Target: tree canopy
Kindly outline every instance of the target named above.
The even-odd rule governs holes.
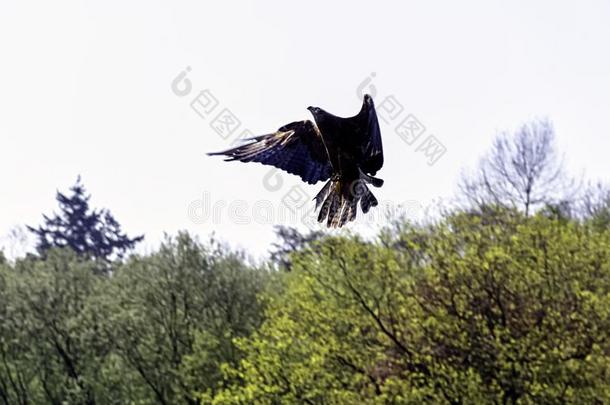
[[[216,398],[216,403],[487,403],[604,403],[610,401],[609,365],[610,301],[610,232],[598,232],[586,225],[538,216],[529,218],[501,211],[492,219],[461,212],[432,227],[407,227],[382,244],[366,242],[355,238],[328,238],[316,248],[295,253],[293,271],[284,279],[283,288],[270,296],[264,324],[253,335],[238,342],[247,355],[239,367],[226,373],[238,381]]]
[[[475,211],[456,211],[434,224],[416,225],[405,222],[382,231],[374,240],[364,240],[357,236],[324,236],[289,253],[290,272],[252,265],[244,255],[216,242],[201,244],[186,233],[167,239],[157,252],[114,263],[112,278],[93,272],[96,261],[65,249],[50,249],[46,256],[0,262],[0,404],[48,403],[235,404],[309,403],[314,404],[376,403],[608,403],[610,393],[610,230],[589,222],[539,213],[528,217],[514,210],[500,208],[483,213]]]
[[[472,180],[477,195],[465,206],[444,210],[438,219],[413,223],[399,217],[368,239],[349,233],[301,232],[294,228],[279,227],[269,261],[255,264],[247,255],[213,239],[203,243],[185,231],[166,239],[154,252],[124,256],[142,237],[128,238],[107,210],[92,210],[80,180],[67,195],[57,193],[61,211],[32,232],[39,236],[38,254],[7,261],[0,251],[0,404],[272,404],[601,404],[610,403],[610,192],[601,182],[568,199],[549,197],[541,191],[558,184],[550,141],[520,136],[495,143],[494,174]]]

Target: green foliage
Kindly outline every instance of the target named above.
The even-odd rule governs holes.
[[[260,309],[255,296],[263,287],[265,273],[248,269],[241,257],[234,253],[226,253],[223,249],[209,250],[199,245],[186,234],[180,234],[176,240],[166,242],[157,253],[145,258],[134,258],[118,271],[114,281],[116,290],[109,313],[113,314],[106,330],[110,340],[115,342],[119,355],[128,363],[133,366],[153,394],[151,400],[162,403],[192,402],[198,390],[214,391],[222,379],[220,368],[222,363],[236,364],[239,358],[233,342],[234,338],[246,335],[260,323]]]
[[[214,398],[216,403],[424,403],[607,403],[610,399],[610,343],[610,234],[585,225],[542,215],[527,219],[513,212],[498,210],[487,214],[457,213],[435,226],[414,228],[407,226],[385,235],[381,243],[366,243],[356,238],[326,238],[315,247],[293,255],[293,271],[283,278],[283,288],[267,295],[266,320],[256,334],[239,340],[239,346],[248,354],[239,367],[227,370],[225,375],[236,382]]]
[[[44,257],[31,256],[12,263],[0,259],[0,404],[353,404],[453,403],[476,404],[517,403],[610,403],[610,230],[591,220],[578,221],[551,206],[528,218],[515,210],[487,206],[470,211],[449,214],[437,224],[414,226],[398,220],[371,242],[355,236],[319,236],[280,254],[282,263],[290,265],[290,271],[269,271],[250,265],[243,255],[217,243],[201,244],[184,232],[166,240],[156,252],[113,264],[109,276],[93,271],[99,263],[69,250],[50,249]]]
[[[6,403],[60,403],[65,400],[75,403],[91,403],[94,388],[92,384],[96,377],[99,360],[105,350],[95,333],[100,321],[88,308],[88,297],[96,291],[98,281],[92,271],[93,263],[84,261],[68,251],[51,251],[45,261],[27,259],[17,262],[14,267],[3,266],[2,271],[4,285],[0,332],[1,360],[4,365],[0,370],[0,397]]]
[[[174,240],[168,239],[158,252],[146,257],[134,257],[115,270],[111,278],[92,271],[98,263],[66,250],[50,250],[44,258],[29,257],[11,265],[0,263],[0,404],[114,404],[193,403],[202,392],[214,393],[223,382],[220,367],[224,364],[236,366],[240,358],[232,339],[245,336],[260,323],[261,310],[255,296],[264,288],[268,273],[248,266],[242,256],[218,245],[203,246],[184,233]]]

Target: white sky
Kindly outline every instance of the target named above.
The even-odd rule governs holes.
[[[204,237],[214,231],[218,236],[257,255],[264,253],[273,239],[271,223],[277,223],[282,197],[296,185],[312,198],[323,185],[303,185],[296,176],[284,175],[279,191],[266,190],[262,180],[270,169],[258,164],[227,163],[204,154],[230,146],[209,125],[222,108],[231,109],[245,127],[257,134],[268,133],[291,121],[310,118],[306,107],[313,104],[341,116],[353,115],[360,109],[357,88],[373,71],[377,105],[391,94],[405,107],[402,115],[382,128],[386,165],[379,174],[387,183],[373,192],[383,201],[429,204],[433,198],[451,196],[461,168],[475,164],[498,131],[513,128],[534,117],[548,117],[554,122],[560,149],[565,152],[570,168],[591,178],[608,179],[610,164],[610,2],[501,1],[351,1],[265,2],[107,1],[41,2],[20,1],[0,3],[0,178],[1,182],[0,237],[16,225],[41,223],[41,214],[55,210],[54,191],[67,189],[80,173],[96,207],[108,207],[129,234],[146,234],[145,250],[155,247],[163,233],[186,229]],[[426,133],[409,147],[393,130],[397,123],[411,113],[425,125]],[[222,202],[244,212],[232,215],[225,205],[218,218],[193,220],[187,210],[194,200],[203,203],[204,193],[210,206]],[[210,117],[203,119],[192,110],[189,103],[206,88],[220,101]],[[432,134],[446,147],[446,153],[431,167],[417,145]],[[192,92],[183,98],[172,93],[171,81],[189,65]],[[264,220],[257,207],[274,210],[268,224]]]

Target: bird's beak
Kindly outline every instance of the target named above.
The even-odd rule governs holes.
[[[306,108],[308,109],[307,110],[311,112],[313,112],[313,108],[314,107],[310,106]]]

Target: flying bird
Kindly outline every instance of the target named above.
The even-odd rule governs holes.
[[[320,181],[328,181],[315,198],[317,211],[319,207],[318,222],[325,222],[328,227],[340,227],[356,218],[358,202],[364,214],[379,203],[367,186],[381,187],[384,180],[374,177],[383,165],[383,155],[380,129],[372,97],[366,94],[360,112],[356,115],[348,118],[338,117],[318,107],[307,107],[315,121],[307,120],[293,122],[283,126],[273,133],[246,139],[247,143],[221,152],[209,153],[209,155],[225,155],[227,161],[257,162],[275,167],[298,176],[307,184],[314,184]]]

